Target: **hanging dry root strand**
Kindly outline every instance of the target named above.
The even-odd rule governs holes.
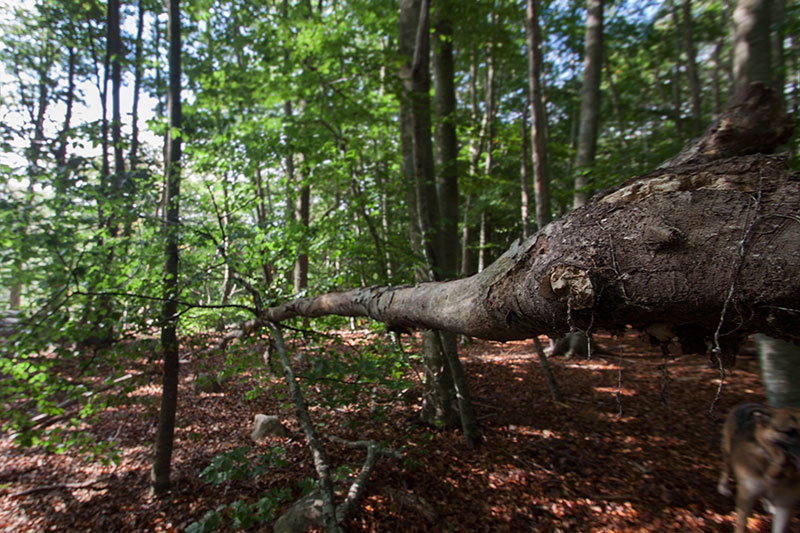
[[[742,269],[747,250],[747,245],[753,229],[760,218],[761,203],[763,190],[762,183],[764,176],[760,174],[759,179],[759,188],[758,193],[755,199],[755,212],[752,220],[745,230],[744,234],[739,246],[739,254],[729,289],[720,314],[720,318],[714,334],[714,345],[712,351],[713,356],[717,359],[720,377],[720,382],[714,398],[709,408],[709,416],[715,420],[715,412],[723,390],[726,376],[726,370],[722,355],[722,351],[720,343],[720,336],[722,327],[727,313],[728,307],[733,299],[736,288],[736,283]]]

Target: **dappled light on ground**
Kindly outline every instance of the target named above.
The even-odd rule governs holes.
[[[587,359],[555,357],[550,361],[566,402],[553,402],[530,341],[502,343],[475,341],[460,349],[486,442],[479,450],[466,450],[458,430],[435,430],[414,423],[420,397],[411,391],[393,391],[381,386],[364,386],[330,409],[332,385],[322,380],[305,389],[320,433],[385,442],[404,454],[404,460],[380,459],[369,483],[365,497],[344,525],[352,531],[732,531],[734,501],[716,494],[721,423],[707,415],[720,377],[704,356],[674,356],[665,363],[660,351],[631,332],[622,338],[599,335],[597,339],[610,353]],[[212,509],[241,499],[252,504],[270,490],[287,488],[295,500],[315,472],[280,379],[262,366],[241,370],[222,380],[222,393],[196,392],[191,385],[199,369],[222,368],[223,356],[200,360],[187,353],[182,373],[173,468],[174,489],[161,501],[149,497],[149,470],[158,412],[158,374],[144,374],[135,388],[88,429],[96,438],[116,442],[120,456],[119,465],[102,465],[70,452],[53,456],[36,449],[16,449],[5,434],[0,439],[0,531],[180,531]],[[213,487],[199,476],[215,456],[244,446],[254,465],[258,454],[279,453],[286,464],[273,463],[256,477],[241,477]],[[738,402],[764,400],[753,356],[741,356],[722,393],[717,418]],[[259,413],[278,414],[291,435],[285,438],[269,437],[254,444],[249,438],[253,416]],[[363,451],[325,440],[331,466],[352,477],[363,461]],[[343,332],[346,348],[373,344],[374,338],[364,333]],[[313,373],[315,361],[307,356],[295,363],[299,375]],[[749,524],[766,532],[769,521],[760,509]],[[223,531],[232,529],[230,506],[223,513]],[[413,355],[416,345],[404,338],[406,352]],[[406,379],[416,380],[417,372],[406,371]]]

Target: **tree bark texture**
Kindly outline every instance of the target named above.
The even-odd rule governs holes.
[[[446,330],[488,339],[505,340],[526,338],[538,334],[564,334],[574,325],[616,329],[631,325],[644,328],[656,323],[701,325],[713,331],[730,288],[735,281],[734,310],[729,326],[741,334],[763,331],[777,337],[800,340],[800,325],[796,303],[800,297],[800,180],[782,157],[753,155],[657,171],[634,180],[554,222],[525,241],[515,245],[479,275],[453,281],[397,287],[373,287],[300,299],[269,309],[266,317],[277,322],[296,316],[368,316],[388,324]]]
[[[368,316],[392,325],[452,331],[476,337],[500,340],[522,339],[541,334],[562,334],[575,327],[617,329],[630,325],[642,329],[658,324],[711,334],[719,326],[723,307],[727,308],[721,331],[723,336],[760,332],[797,342],[800,338],[800,229],[800,177],[790,169],[784,157],[759,154],[732,156],[737,147],[749,154],[753,144],[770,153],[791,131],[791,119],[783,113],[764,113],[773,108],[774,93],[756,84],[746,95],[739,97],[699,141],[691,144],[672,163],[596,196],[589,204],[562,217],[521,243],[516,243],[485,271],[464,279],[396,287],[371,287],[295,300],[265,311],[261,320],[281,321],[296,316]]]
[[[580,207],[585,204],[590,194],[586,189],[589,184],[588,173],[595,157],[600,106],[600,81],[602,72],[603,0],[587,0],[587,16],[583,81],[581,94],[582,96],[576,160],[577,173],[575,183],[574,208]]]

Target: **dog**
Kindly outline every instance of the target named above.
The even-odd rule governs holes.
[[[723,469],[718,482],[718,491],[725,496],[731,496],[730,481],[731,475],[735,478],[737,487],[736,496],[737,519],[735,533],[747,533],[747,520],[753,509],[757,499],[764,498],[773,516],[772,533],[784,533],[791,518],[793,506],[800,501],[800,408],[772,408],[765,405],[748,403],[735,407],[727,417],[722,434]]]

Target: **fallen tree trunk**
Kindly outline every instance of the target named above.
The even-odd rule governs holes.
[[[371,287],[295,300],[264,311],[268,320],[281,321],[297,316],[316,317],[324,315],[368,316],[391,325],[447,330],[482,338],[500,340],[527,338],[539,334],[562,334],[572,327],[618,329],[630,325],[644,329],[654,324],[689,325],[715,331],[728,301],[723,333],[746,334],[759,331],[778,337],[800,341],[800,239],[800,180],[782,157],[755,155],[662,170],[635,180],[560,218],[520,244],[515,244],[487,270],[468,278],[400,287]]]
[[[789,136],[793,124],[764,86],[754,84],[748,93],[731,100],[727,112],[683,152],[652,173],[631,180],[596,197],[587,205],[563,216],[523,242],[515,244],[485,271],[464,279],[397,287],[371,287],[299,299],[265,310],[247,327],[256,328],[266,320],[278,322],[297,316],[316,317],[325,315],[366,316],[386,323],[391,327],[416,327],[451,331],[486,339],[507,340],[527,338],[540,334],[558,335],[573,329],[601,328],[615,330],[630,326],[676,334],[687,347],[713,337],[734,340],[755,331],[789,340],[800,341],[800,193],[800,177],[790,169],[784,157],[751,152],[769,152]]]

